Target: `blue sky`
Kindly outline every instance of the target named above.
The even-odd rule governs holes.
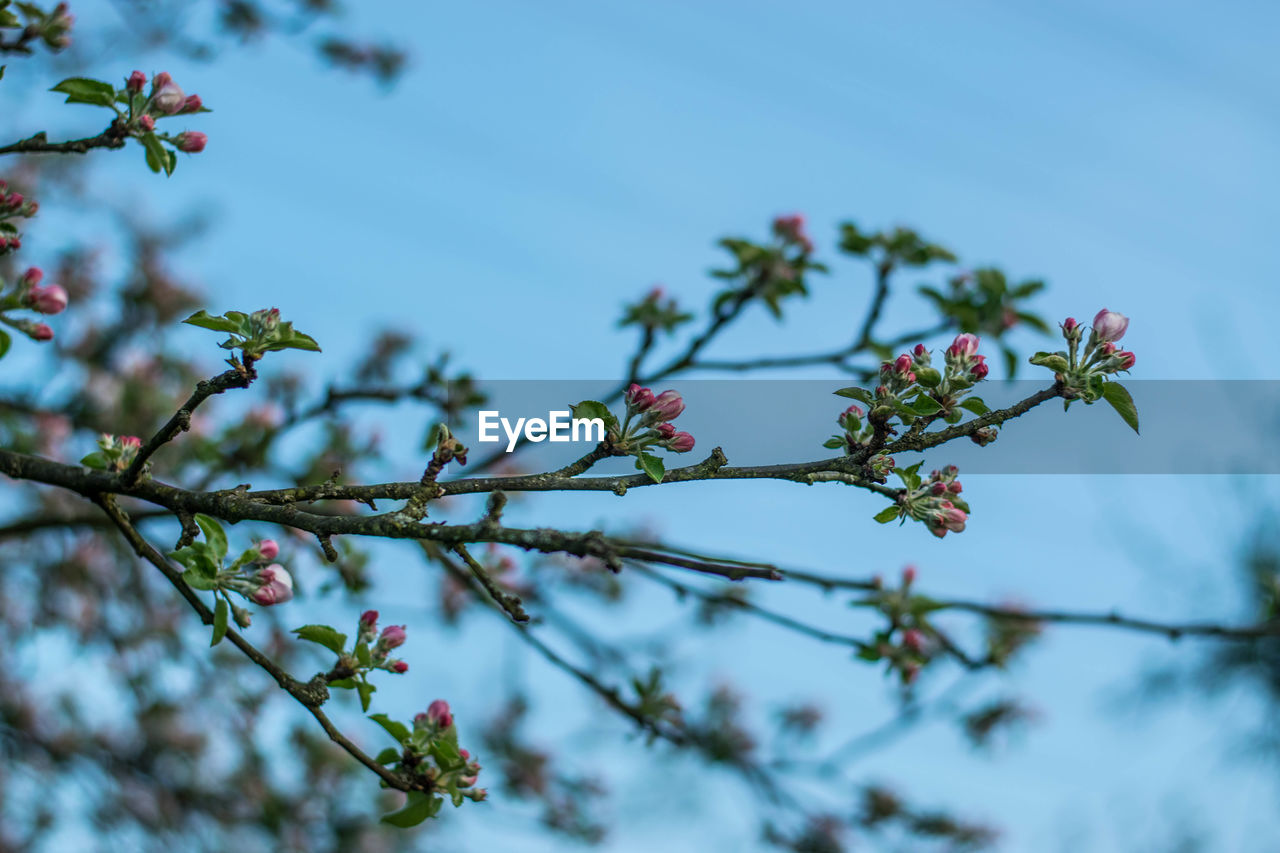
[[[713,240],[727,232],[759,236],[774,213],[803,210],[822,250],[843,218],[874,227],[906,223],[956,250],[964,261],[1050,281],[1037,306],[1050,318],[1087,317],[1103,305],[1129,314],[1137,378],[1271,378],[1279,266],[1273,240],[1280,147],[1280,65],[1273,60],[1280,10],[1266,3],[676,3],[640,3],[372,4],[353,16],[355,32],[403,34],[416,63],[391,93],[321,69],[307,51],[276,42],[233,52],[213,67],[173,60],[166,68],[216,112],[193,121],[211,140],[167,182],[143,172],[140,151],[109,158],[100,171],[160,217],[199,198],[217,213],[212,238],[185,255],[184,266],[211,288],[214,311],[275,305],[324,344],[330,370],[360,349],[364,334],[388,322],[419,330],[483,378],[613,378],[632,344],[614,325],[621,303],[659,282],[701,307],[715,286],[703,273],[720,260]],[[988,477],[965,480],[977,515],[966,533],[938,543],[918,528],[886,529],[869,522],[879,505],[861,494],[775,485],[640,492],[621,502],[578,496],[551,498],[539,520],[573,525],[661,517],[672,538],[854,575],[917,562],[930,589],[974,597],[1013,595],[1038,603],[1176,616],[1232,614],[1233,557],[1250,515],[1236,495],[1248,489],[1275,499],[1275,482],[1207,477]],[[1250,713],[1246,698],[1222,714],[1195,704],[1116,715],[1113,701],[1168,645],[1101,631],[1056,630],[1006,684],[1046,710],[1044,721],[995,759],[970,754],[954,731],[937,726],[860,764],[858,778],[886,779],[923,801],[986,817],[1007,828],[1007,850],[1160,850],[1160,831],[1188,815],[1221,851],[1275,848],[1273,771],[1224,761],[1230,729]],[[691,640],[681,659],[685,679],[732,675],[762,704],[793,696],[826,695],[836,729],[854,734],[891,714],[879,677],[833,652],[745,623],[728,635]],[[835,273],[781,325],[755,314],[718,350],[723,355],[806,350],[847,339],[870,292],[863,269],[835,258]],[[636,745],[589,741],[619,778],[619,827],[608,850],[680,849],[647,809]],[[755,843],[755,826],[736,811],[741,790],[716,782],[691,806],[665,801],[661,814],[686,815],[691,846],[734,851]],[[475,716],[486,714],[492,682],[474,672],[439,672],[439,690]],[[482,834],[524,831],[525,825],[498,805],[494,822],[459,817],[453,839],[486,850]],[[576,688],[533,664],[528,676],[537,695],[555,704],[577,698]],[[478,622],[463,635],[485,654],[513,655],[501,625]],[[906,295],[889,306],[888,327],[912,325],[922,306]],[[633,618],[671,624],[673,603],[655,594]],[[542,718],[547,730],[582,739],[580,716]],[[782,589],[763,599],[808,615],[812,600]],[[120,77],[135,65],[129,57],[103,57],[95,76]],[[415,617],[390,590],[381,609],[394,621]],[[380,694],[412,711],[422,685]],[[16,108],[34,123],[51,112],[37,97]],[[66,109],[52,113],[68,132],[93,130]],[[405,430],[404,467],[412,469],[415,436]],[[836,606],[819,617],[838,625],[849,616]]]

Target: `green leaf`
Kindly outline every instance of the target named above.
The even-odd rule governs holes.
[[[329,688],[348,689],[355,689],[358,683],[351,677],[328,682]]]
[[[834,449],[840,449],[846,446],[845,440],[839,437],[832,437],[823,443],[823,448]]]
[[[665,467],[661,458],[647,453],[642,452],[637,456],[636,467],[644,472],[656,483],[661,483],[665,472]]]
[[[240,324],[226,316],[211,316],[204,310],[200,310],[185,319],[183,323],[216,331],[237,334],[241,332]]]
[[[1135,405],[1130,394],[1124,386],[1117,382],[1109,381],[1101,389],[1102,396],[1116,411],[1120,416],[1135,432],[1139,434],[1139,427],[1138,416]]]
[[[937,387],[941,382],[941,373],[936,369],[929,367],[917,367],[915,371],[918,383],[923,386],[931,388]]]
[[[11,346],[12,340],[11,336],[6,332],[0,328],[0,358],[3,358],[4,356],[9,350]]]
[[[376,686],[366,681],[359,681],[355,684],[360,699],[362,711],[367,712],[370,704],[371,696],[376,690]]]
[[[888,523],[898,518],[900,514],[900,508],[896,505],[892,505],[882,510],[874,516],[874,520],[880,523]]]
[[[618,420],[603,403],[592,400],[585,400],[571,406],[571,414],[574,419],[583,419],[590,420],[598,418],[604,421],[607,429],[618,426]]]
[[[411,736],[411,732],[409,728],[402,723],[391,719],[384,713],[369,715],[370,719],[378,724],[394,738],[397,742],[403,745],[409,741]]]
[[[75,77],[66,79],[62,81],[50,90],[68,95],[65,103],[82,103],[109,107],[113,105],[115,98],[115,89],[111,84],[92,79]]]
[[[397,762],[401,757],[401,751],[389,747],[380,751],[375,758],[375,761],[380,764],[391,764]]]
[[[874,405],[875,399],[872,393],[864,389],[857,387],[849,387],[834,391],[836,395],[857,400],[867,405]]]
[[[212,517],[202,514],[196,514],[194,518],[204,534],[206,540],[220,564],[226,555],[228,547],[227,539],[220,523]]]
[[[1029,360],[1031,364],[1046,367],[1060,374],[1069,370],[1069,363],[1065,357],[1058,353],[1036,352]]]
[[[982,415],[987,413],[991,410],[980,397],[970,397],[963,400],[958,406],[976,415]]]
[[[356,644],[355,652],[357,660],[361,666],[368,667],[372,665],[372,658],[370,649],[367,643],[360,642]]]
[[[146,163],[152,171],[158,173],[163,170],[167,175],[172,173],[173,169],[176,165],[176,157],[164,147],[157,136],[153,133],[147,133],[138,137],[139,142],[143,145],[146,155]]]
[[[430,745],[429,750],[443,770],[451,770],[464,763],[462,758],[455,745],[443,739],[437,739]]]
[[[101,470],[105,470],[108,465],[107,457],[100,451],[95,451],[82,458],[80,464],[93,469]]]
[[[398,811],[385,815],[381,818],[382,822],[402,828],[407,828],[418,825],[438,812],[443,802],[442,798],[417,791],[410,791],[407,796],[406,805]]]
[[[291,337],[286,340],[285,344],[288,348],[292,348],[307,351],[321,352],[321,349],[316,341],[310,336],[300,332],[293,331]]]
[[[182,576],[184,581],[191,587],[196,590],[209,591],[217,589],[216,581],[208,574],[195,567],[185,570]]]
[[[344,652],[347,639],[346,635],[329,626],[313,624],[303,626],[292,631],[301,639],[321,645],[340,655]]]
[[[942,410],[942,406],[935,400],[925,395],[921,395],[915,399],[910,408],[917,414],[923,416],[928,416],[936,414]]]
[[[213,633],[210,646],[215,646],[222,640],[226,633],[228,628],[229,607],[225,598],[219,597],[216,602],[214,617]]]

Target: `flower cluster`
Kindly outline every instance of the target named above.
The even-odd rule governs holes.
[[[198,514],[193,519],[204,536],[203,541],[192,541],[167,555],[184,567],[183,580],[194,589],[214,592],[225,627],[225,606],[230,603],[229,593],[235,593],[260,606],[272,606],[292,600],[294,594],[294,581],[288,570],[275,560],[281,555],[278,543],[270,539],[264,539],[248,547],[229,565],[225,565],[228,553],[228,540],[220,523],[212,517]],[[235,620],[242,628],[250,625],[249,612],[233,605]],[[215,622],[215,642],[222,637]]]
[[[397,674],[407,673],[409,664],[401,659],[392,657],[390,653],[404,644],[408,635],[404,625],[388,625],[379,634],[378,627],[379,612],[368,609],[359,616],[354,642],[349,644],[347,635],[328,625],[310,624],[293,630],[299,639],[322,646],[336,655],[335,663],[324,679],[330,688],[354,690],[358,694],[363,710],[367,711],[376,688],[368,679],[371,674],[379,670]]]
[[[1127,332],[1129,320],[1125,315],[1103,308],[1095,316],[1087,339],[1083,328],[1073,317],[1068,317],[1060,326],[1067,348],[1056,352],[1038,352],[1030,358],[1030,363],[1054,370],[1055,379],[1062,387],[1062,395],[1067,406],[1078,399],[1090,404],[1104,398],[1136,432],[1138,426],[1136,409],[1126,389],[1113,379],[1115,374],[1131,370],[1136,362],[1136,354],[1118,348],[1117,343]]]
[[[953,464],[931,472],[927,480],[917,473],[922,463],[917,464],[894,472],[904,482],[904,488],[899,494],[895,503],[875,516],[876,520],[885,523],[899,519],[912,519],[922,522],[937,538],[944,538],[948,532],[960,533],[965,529],[970,509],[966,501],[960,497],[963,485],[957,480],[958,470]]]
[[[413,826],[437,814],[447,796],[456,808],[466,800],[481,802],[487,798],[487,789],[474,787],[482,768],[469,751],[458,746],[458,735],[453,714],[446,700],[436,699],[430,703],[426,711],[415,715],[411,727],[389,718],[384,714],[375,714],[369,717],[380,725],[396,740],[398,748],[385,748],[374,759],[380,764],[389,765],[414,781],[414,788],[408,794],[405,806],[398,811],[384,816],[383,821],[399,827]]]
[[[1091,403],[1100,396],[1099,388],[1107,375],[1130,370],[1136,362],[1135,353],[1118,349],[1116,342],[1123,338],[1128,328],[1129,320],[1125,315],[1103,308],[1096,315],[1086,341],[1083,328],[1073,317],[1068,317],[1061,325],[1062,334],[1068,345],[1066,350],[1053,353],[1039,352],[1030,359],[1032,363],[1053,369],[1056,379],[1064,384],[1064,395],[1068,400],[1079,398]],[[1079,347],[1083,341],[1083,352]]]
[[[914,683],[923,667],[933,658],[940,646],[937,633],[927,621],[929,600],[911,592],[917,573],[913,566],[906,566],[902,573],[900,586],[895,589],[886,589],[880,576],[875,576],[876,591],[867,598],[854,602],[855,606],[874,607],[888,619],[888,625],[875,633],[871,641],[860,648],[858,655],[862,660],[887,662],[889,672],[896,672],[904,685]]]
[[[44,275],[39,267],[31,267],[20,277],[12,288],[0,291],[0,322],[22,332],[37,341],[48,341],[54,337],[54,332],[47,324],[35,322],[29,319],[7,317],[4,312],[11,310],[26,309],[45,315],[55,315],[66,309],[69,301],[67,291],[58,284],[42,284]],[[0,339],[0,351],[7,347],[7,335]]]
[[[32,218],[39,210],[38,202],[26,198],[22,193],[11,190],[7,182],[0,180],[0,256],[4,255],[21,248],[22,242],[20,233],[17,227],[7,220],[18,218]]]
[[[386,626],[379,635],[377,627],[379,613],[375,610],[367,610],[360,616],[358,631],[358,644],[366,644],[369,648],[367,668],[380,669],[399,674],[407,672],[409,668],[408,663],[402,660],[389,657],[390,652],[404,644],[407,637],[406,626],[400,625]]]
[[[690,452],[696,442],[691,434],[677,431],[670,422],[678,417],[684,410],[685,404],[681,395],[672,389],[655,395],[651,389],[632,384],[625,394],[626,416],[620,427],[616,443],[620,448],[636,450],[656,446],[679,453]]]
[[[807,255],[813,253],[815,246],[807,234],[805,216],[798,214],[782,215],[777,217],[773,220],[772,227],[773,232],[785,245],[798,247],[803,254]]]
[[[896,430],[889,422],[896,417],[903,426],[911,426],[921,418],[942,420],[949,424],[960,422],[964,409],[979,416],[989,411],[981,398],[970,395],[972,387],[987,377],[989,371],[985,356],[979,353],[979,337],[964,332],[957,336],[945,351],[942,371],[933,366],[933,356],[923,344],[917,344],[910,353],[903,353],[893,360],[881,363],[878,385],[873,393],[858,387],[840,389],[836,394],[855,399],[871,409],[869,414],[859,405],[850,406],[836,420],[844,432],[826,441],[823,446],[851,455],[874,440],[894,434]],[[994,441],[994,428],[985,428],[984,439]]]
[[[777,318],[782,317],[782,302],[793,296],[808,296],[806,277],[810,271],[822,273],[828,269],[812,257],[815,247],[806,230],[805,217],[799,213],[775,217],[771,227],[773,239],[763,243],[739,238],[725,238],[719,244],[732,255],[734,263],[731,268],[712,270],[712,276],[730,282],[729,287],[716,295],[712,305],[713,312],[718,314],[728,309],[736,311],[749,302],[758,300]]]
[[[110,434],[102,434],[97,441],[98,450],[81,459],[81,464],[91,468],[113,472],[123,471],[131,465],[142,445],[141,439],[135,436],[117,436]]]
[[[206,111],[198,94],[187,95],[167,72],[160,72],[151,79],[149,94],[142,94],[147,82],[145,73],[134,70],[126,80],[126,91],[130,108],[130,122],[135,129],[144,134],[153,133],[157,119]],[[161,137],[180,151],[188,153],[197,153],[203,150],[207,142],[207,135],[201,132],[185,131],[172,137]]]
[[[680,325],[693,319],[693,315],[680,310],[674,297],[668,295],[662,285],[656,285],[639,302],[626,306],[620,326],[638,325],[650,336],[656,329],[671,333]]]
[[[59,2],[50,11],[45,12],[32,3],[16,3],[17,8],[23,13],[27,23],[23,26],[15,13],[6,8],[9,4],[6,0],[0,4],[0,28],[23,28],[17,44],[22,45],[36,39],[42,40],[51,50],[58,51],[70,45],[72,40],[70,33],[76,18],[69,13],[69,5],[65,2]]]

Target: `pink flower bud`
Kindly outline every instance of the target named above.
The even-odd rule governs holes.
[[[1127,351],[1122,351],[1117,355],[1120,359],[1120,369],[1129,370],[1133,367],[1136,361],[1136,357],[1134,353]]]
[[[923,343],[918,343],[913,350],[914,354],[918,357],[924,356],[927,352],[927,350]]]
[[[895,369],[897,373],[902,374],[910,373],[914,363],[910,355],[904,354],[898,357],[895,363]]]
[[[689,432],[678,432],[668,441],[668,447],[673,451],[679,453],[689,452],[693,449],[695,442],[694,438]]]
[[[948,488],[946,483],[940,482],[936,482],[932,484],[931,489],[932,494],[936,496],[940,496],[948,493]]]
[[[376,630],[376,626],[379,618],[379,613],[375,610],[367,610],[360,615],[359,624],[361,631],[368,631],[372,632]]]
[[[954,494],[958,494],[962,492],[962,484],[958,481],[953,481],[948,486],[948,491]]]
[[[966,527],[967,516],[965,512],[957,508],[949,501],[942,501],[937,516],[937,524],[953,532],[962,532]]]
[[[865,414],[863,409],[855,404],[849,406],[844,413],[845,415],[851,414],[858,418],[862,418]]]
[[[191,113],[198,112],[202,107],[202,100],[198,94],[192,94],[186,98],[180,110],[180,113]]]
[[[684,401],[679,393],[673,390],[667,390],[658,395],[655,399],[651,410],[658,415],[660,420],[668,421],[676,419],[683,411],[685,407]]]
[[[1104,308],[1098,312],[1093,321],[1093,328],[1100,341],[1117,341],[1124,337],[1129,321],[1125,315],[1110,311]]]
[[[178,85],[174,83],[170,75],[164,71],[153,77],[150,104],[151,110],[162,115],[173,115],[181,110],[186,100],[186,95]]]
[[[1069,332],[1077,328],[1078,322],[1072,317],[1067,317],[1063,324],[1063,329]]]
[[[648,293],[645,298],[646,301],[656,303],[661,301],[665,295],[665,289],[660,285],[655,285]]]
[[[288,601],[293,597],[293,579],[287,570],[279,564],[271,564],[256,574],[255,578],[261,585],[251,596],[251,600],[262,606],[269,606]]]
[[[130,448],[136,450],[141,448],[142,442],[140,438],[136,436],[127,435],[125,436],[120,436],[118,440],[122,448]]]
[[[205,149],[207,142],[207,134],[200,132],[189,131],[178,134],[173,141],[179,150],[186,153],[199,153]]]
[[[406,633],[405,626],[397,626],[393,625],[385,628],[382,632],[378,641],[379,645],[386,649],[393,649],[398,647],[404,643],[406,639]]]
[[[142,91],[146,83],[146,76],[141,70],[134,70],[126,80],[126,86],[130,93],[137,93]]]
[[[923,635],[918,629],[908,629],[903,633],[902,640],[903,646],[913,651],[919,652],[923,647]]]
[[[279,553],[279,547],[277,541],[270,539],[264,539],[258,543],[258,548],[260,559],[267,561],[275,560]]]
[[[970,372],[972,376],[979,380],[983,379],[989,374],[989,369],[985,362],[979,362],[972,367]]]
[[[655,400],[655,396],[650,389],[642,387],[633,383],[629,388],[625,395],[624,399],[627,406],[633,410],[642,412],[651,408]]]
[[[972,356],[976,354],[979,346],[979,338],[975,335],[968,333],[963,333],[958,335],[948,349],[948,354],[955,356],[959,355]]]
[[[453,723],[453,719],[449,705],[446,700],[438,699],[430,703],[426,713],[427,719],[442,728],[447,728]]]
[[[40,284],[43,279],[44,273],[39,267],[32,267],[27,269],[20,278],[19,283],[22,287],[34,287]]]
[[[5,202],[11,207],[20,207],[26,198],[20,193],[10,193]]]
[[[805,232],[805,218],[801,213],[776,217],[773,222],[774,233],[785,241],[796,243],[807,253],[813,251],[813,244]]]
[[[143,115],[138,119],[138,123],[141,128],[146,131],[149,132],[153,131],[155,126],[155,121],[153,117],[149,115]]]
[[[1104,342],[1100,348],[1101,353],[1108,356],[1116,352],[1117,348],[1115,344],[1111,342]]]
[[[53,339],[54,335],[53,329],[46,324],[41,323],[35,325],[32,331],[31,336],[37,341],[47,341]]]
[[[660,435],[663,440],[669,440],[675,435],[677,431],[673,424],[664,422],[657,425],[654,429]]]
[[[68,295],[65,289],[58,285],[53,285],[32,287],[27,293],[26,301],[33,309],[42,314],[53,315],[60,313],[68,306]]]
[[[910,564],[903,569],[902,578],[903,586],[908,586],[912,584],[916,578],[917,571],[915,567]]]
[[[396,660],[391,665],[391,670],[398,674],[402,674],[408,671],[409,667],[408,663],[402,660]]]

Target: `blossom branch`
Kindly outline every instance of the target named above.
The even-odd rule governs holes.
[[[46,133],[42,131],[22,140],[0,147],[0,155],[18,153],[71,153],[84,154],[97,148],[119,149],[124,147],[129,135],[127,128],[121,122],[114,122],[111,126],[95,136],[61,142],[52,143],[48,141]]]
[[[409,790],[413,787],[403,778],[379,764],[340,732],[320,707],[329,698],[323,674],[307,683],[299,682],[233,629],[228,629],[224,637],[253,662],[269,674],[281,688],[307,709],[317,721],[330,739],[350,755],[375,773],[390,786],[399,790]],[[158,569],[198,614],[205,625],[213,625],[214,613],[183,580],[181,574],[149,543],[145,540],[115,503],[110,495],[97,495],[94,499],[137,554]]]
[[[246,357],[241,368],[226,371],[211,379],[200,381],[192,394],[163,427],[141,446],[130,465],[121,476],[121,480],[127,487],[137,483],[153,454],[163,445],[190,428],[192,413],[208,398],[234,388],[247,388],[256,377],[251,358]]]

